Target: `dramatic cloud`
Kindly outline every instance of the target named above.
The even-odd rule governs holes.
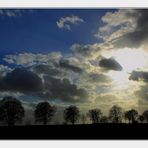
[[[57,69],[52,67],[49,65],[45,65],[41,64],[43,65],[35,65],[32,69],[34,70],[32,71],[38,74],[46,74],[52,76],[53,76],[57,75],[61,73],[61,71]]]
[[[54,62],[58,62],[61,57],[62,56],[60,52],[50,52],[52,53],[44,54],[40,54],[26,53],[22,53],[14,55],[6,55],[3,60],[11,64],[21,65],[26,66],[31,66],[35,64],[50,63]]]
[[[137,15],[135,18],[137,18],[135,30],[134,28],[134,31],[130,32],[126,34],[125,34],[116,41],[115,45],[119,47],[138,47],[142,45],[143,43],[144,45],[146,41],[147,43],[148,37],[148,33],[147,29],[148,21],[148,15],[147,17],[148,10],[138,10],[136,11]]]
[[[104,26],[100,27],[99,28],[99,33],[95,35],[97,36],[104,39],[104,40],[108,40],[115,39],[115,38],[120,36],[127,32],[131,31],[131,29],[132,31],[134,27],[135,29],[135,22],[134,24],[136,17],[135,19],[136,14],[135,16],[135,10],[118,10],[114,12],[108,12],[102,17],[102,21],[104,24]]]
[[[71,70],[74,72],[80,73],[84,71],[80,68],[74,65],[71,65],[68,60],[60,60],[59,65],[62,69],[63,68]]]
[[[133,71],[134,70],[139,69],[143,70],[147,69],[147,65],[144,65],[146,60],[142,60],[147,51],[142,52],[143,48],[139,50],[136,54],[132,54],[137,50],[136,48],[146,43],[148,35],[147,28],[148,23],[147,10],[127,10],[110,10],[104,15],[99,23],[99,29],[96,36],[102,39],[97,42],[91,44],[87,43],[83,45],[81,39],[78,45],[73,38],[66,43],[73,43],[69,50],[70,51],[62,49],[63,55],[59,52],[44,53],[20,53],[16,51],[17,54],[12,55],[12,54],[4,56],[3,60],[12,66],[21,67],[26,67],[24,68],[17,68],[13,70],[6,66],[0,64],[0,92],[1,90],[0,98],[8,94],[16,95],[21,100],[26,101],[26,107],[33,102],[37,103],[44,100],[49,101],[56,105],[63,105],[64,106],[76,103],[81,109],[85,106],[86,109],[94,107],[98,107],[107,112],[109,108],[116,104],[121,106],[126,109],[135,107],[137,104],[138,97],[145,101],[147,97],[147,85],[145,85],[148,80],[148,72],[141,71]],[[65,29],[70,30],[75,25],[77,25],[85,21],[77,16],[62,17],[56,22],[59,29]],[[4,15],[14,17],[13,14],[8,14],[5,12],[0,10],[0,15]],[[141,87],[142,83],[146,86]],[[129,71],[133,72],[130,75]],[[100,24],[104,24],[101,27]],[[125,49],[124,47],[130,47]],[[132,50],[132,52],[126,49]]]
[[[77,85],[73,84],[72,85],[68,79],[62,79],[64,80],[54,78],[47,76],[45,77],[44,78],[45,84],[45,88],[47,92],[44,94],[49,98],[54,99],[58,99],[65,102],[83,102],[88,101],[88,95],[86,91],[82,88],[77,88]]]
[[[99,53],[97,52],[100,51],[100,48],[98,44],[87,45],[73,44],[71,48],[75,55],[76,56],[82,56],[88,58],[94,58],[95,55],[96,57]]]
[[[84,20],[78,16],[69,16],[71,17],[66,17],[62,18],[64,17],[60,18],[60,20],[56,22],[58,27],[58,28],[63,29],[71,30],[71,25],[76,25],[80,23],[84,22]]]
[[[143,81],[148,82],[148,72],[140,71],[133,71],[130,76],[129,79],[131,80],[138,81],[142,80]]]
[[[43,88],[42,80],[34,73],[25,69],[21,68],[17,68],[15,69],[9,73],[5,74],[7,75],[3,77],[0,79],[0,90],[3,91],[8,91],[29,92],[34,92],[41,91]]]
[[[120,70],[122,70],[122,66],[114,59],[113,58],[109,58],[109,59],[104,58],[99,61],[99,66],[104,68],[108,70],[122,71]]]
[[[105,25],[99,28],[99,33],[95,35],[99,37],[99,38],[103,38],[105,42],[111,42],[114,46],[118,48],[129,47],[138,47],[140,46],[148,40],[148,33],[147,29],[148,21],[148,17],[147,15],[148,11],[146,10],[134,10],[126,9],[128,10],[123,9],[112,12],[107,12],[102,18],[102,20]]]

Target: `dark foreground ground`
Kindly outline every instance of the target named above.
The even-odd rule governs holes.
[[[67,139],[95,139],[144,139],[148,139],[148,124],[135,124],[131,125],[127,124],[97,124],[95,125],[50,125],[44,126],[40,125],[32,126],[21,126],[9,127],[5,126],[5,127],[0,126],[0,139]]]

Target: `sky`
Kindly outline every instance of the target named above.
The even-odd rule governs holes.
[[[148,51],[147,47],[148,35],[148,31],[147,27],[148,23],[148,10],[116,9],[31,9],[0,9],[0,96],[1,100],[5,96],[11,95],[21,100],[26,109],[32,108],[39,102],[44,101],[48,101],[52,104],[63,108],[70,105],[77,105],[82,111],[86,111],[91,108],[100,108],[106,115],[109,109],[115,104],[120,106],[125,110],[133,108],[141,112],[148,108]]]

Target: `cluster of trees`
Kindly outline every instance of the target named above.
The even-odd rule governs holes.
[[[145,111],[141,114],[143,115],[139,115],[137,110],[133,109],[129,110],[124,112],[122,108],[116,105],[114,105],[109,111],[109,115],[107,116],[103,115],[102,111],[101,110],[96,108],[94,109],[89,110],[87,114],[85,116],[84,114],[80,115],[79,110],[76,106],[71,106],[66,109],[65,110],[64,114],[65,120],[71,122],[73,125],[77,121],[80,116],[81,119],[83,124],[85,124],[86,118],[89,117],[89,118],[92,122],[92,124],[101,123],[122,123],[124,119],[125,121],[125,123],[141,123],[145,122],[148,123],[148,110]]]
[[[115,105],[109,110],[109,114],[108,116],[104,116],[101,110],[96,108],[94,109],[89,110],[87,114],[80,114],[79,108],[75,106],[70,106],[65,109],[63,113],[63,116],[66,123],[70,123],[74,125],[80,118],[83,124],[85,124],[88,117],[92,122],[93,124],[98,123],[122,123],[123,121],[123,119],[129,123],[136,123],[141,122],[139,123],[147,122],[148,124],[148,110],[144,111],[143,114],[139,115],[137,110],[133,109],[123,112],[122,108],[116,105]],[[13,126],[17,123],[21,123],[25,115],[25,111],[20,101],[15,98],[11,97],[4,97],[0,102],[0,120],[1,122],[5,122],[9,126]],[[44,125],[48,124],[50,122],[56,111],[56,107],[55,106],[51,106],[48,102],[42,102],[38,103],[34,111],[34,114],[36,122],[40,122]]]

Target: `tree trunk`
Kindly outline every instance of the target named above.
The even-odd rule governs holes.
[[[75,125],[75,118],[74,120],[75,117],[73,113],[72,124]]]
[[[116,117],[115,122],[115,123],[119,123],[119,121],[118,117]]]
[[[14,126],[14,121],[9,120],[8,122],[8,126]]]
[[[75,125],[75,122],[73,117],[72,122],[72,124]]]
[[[45,115],[44,120],[44,125],[47,125],[47,120]]]

